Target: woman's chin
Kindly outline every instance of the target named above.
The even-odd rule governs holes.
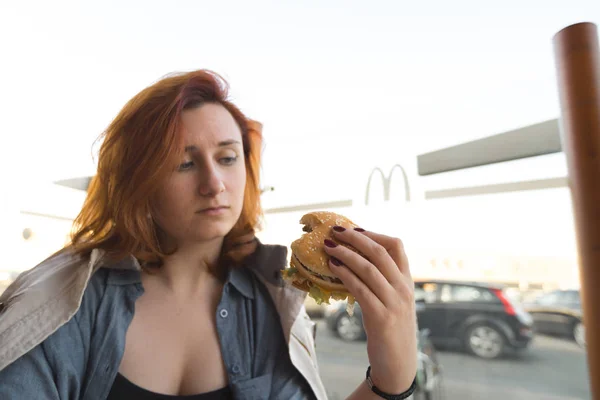
[[[209,226],[205,226],[197,231],[190,235],[190,239],[195,242],[202,243],[222,239],[230,232],[233,227],[233,225],[224,222],[222,223],[214,223]]]

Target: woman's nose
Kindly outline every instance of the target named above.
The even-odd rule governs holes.
[[[225,186],[223,180],[216,171],[212,170],[206,172],[205,176],[201,180],[199,187],[199,191],[202,196],[213,196],[219,194],[225,190]]]

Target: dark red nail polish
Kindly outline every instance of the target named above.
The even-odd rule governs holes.
[[[336,266],[343,266],[344,264],[338,259],[334,257],[331,257],[330,259],[332,264]]]
[[[366,230],[359,227],[354,228],[355,231],[359,232],[363,233],[361,232],[366,232],[364,231]]]
[[[333,248],[337,247],[337,244],[333,241],[329,239],[325,239],[324,242],[325,246],[330,247],[328,248]]]
[[[335,226],[334,225],[333,230],[340,233],[345,231],[346,229],[343,227],[339,226]]]

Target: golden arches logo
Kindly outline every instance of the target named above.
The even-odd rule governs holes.
[[[368,205],[369,203],[370,188],[372,180],[374,174],[379,173],[383,183],[383,189],[384,201],[389,201],[390,197],[390,187],[392,178],[395,170],[399,169],[403,175],[405,195],[405,201],[408,202],[410,201],[410,188],[407,174],[403,167],[399,164],[395,164],[390,170],[387,176],[384,173],[381,168],[375,167],[371,172],[368,179],[366,189],[365,200],[365,204]]]

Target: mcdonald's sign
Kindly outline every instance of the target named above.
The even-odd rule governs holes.
[[[389,201],[390,197],[390,187],[392,178],[395,170],[399,169],[403,175],[405,195],[405,201],[408,202],[410,201],[410,188],[407,174],[403,167],[399,164],[395,164],[390,170],[387,176],[384,173],[381,168],[375,167],[371,172],[368,179],[366,188],[365,201],[365,205],[369,205],[369,199],[371,182],[374,174],[378,173],[382,180],[383,184],[383,195],[384,201]]]

